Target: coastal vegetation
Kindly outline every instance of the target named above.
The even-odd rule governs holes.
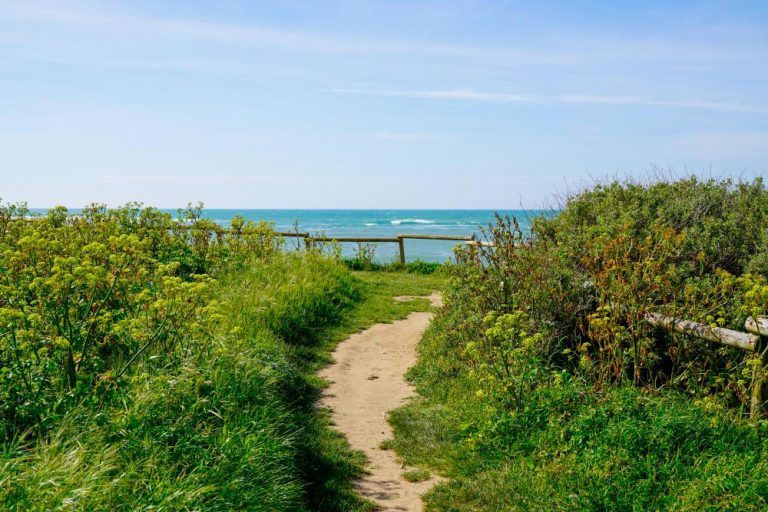
[[[134,204],[116,210],[94,205],[73,216],[61,207],[35,217],[22,205],[2,205],[0,215],[0,507],[11,510],[365,510],[372,506],[352,492],[351,479],[362,472],[362,456],[349,450],[343,436],[330,429],[326,413],[314,407],[323,384],[314,373],[328,361],[330,348],[350,332],[430,307],[425,301],[392,302],[393,295],[428,293],[441,281],[439,275],[393,274],[386,279],[362,271],[353,275],[344,264],[317,251],[287,252],[269,224],[234,219],[228,231],[201,217],[201,208],[189,207],[176,217]]]
[[[760,178],[751,182],[689,179],[605,183],[564,198],[559,214],[532,218],[530,231],[501,215],[484,232],[484,243],[458,246],[453,263],[377,264],[372,247],[362,246],[346,261],[335,243],[315,244],[303,251],[288,250],[271,225],[235,217],[227,230],[203,217],[201,207],[188,207],[175,216],[134,203],[113,210],[96,204],[74,215],[59,207],[35,216],[22,205],[0,205],[0,507],[10,510],[205,510],[366,511],[375,506],[355,493],[351,481],[363,474],[365,461],[332,426],[328,411],[317,405],[324,383],[317,375],[336,344],[353,332],[432,308],[426,299],[392,301],[395,296],[424,296],[442,288],[444,303],[419,345],[419,362],[408,374],[421,396],[390,414],[395,436],[378,447],[395,450],[409,467],[401,477],[415,483],[437,474],[447,478],[424,497],[427,511],[550,510],[764,510],[768,505],[768,419],[749,417],[751,386],[765,372],[760,355],[657,329],[646,320],[651,312],[741,331],[747,317],[768,314],[768,191]]]
[[[485,232],[489,244],[458,249],[443,307],[421,342],[418,365],[408,374],[423,397],[392,413],[395,437],[391,444],[406,463],[437,471],[450,478],[426,495],[426,510],[454,511],[529,510],[766,510],[768,501],[768,421],[748,418],[750,387],[757,372],[764,372],[759,355],[656,329],[645,320],[653,311],[710,325],[742,330],[747,316],[768,314],[768,193],[762,180],[743,182],[691,179],[645,183],[609,182],[565,198],[558,217],[534,219],[531,233],[524,233],[514,219],[500,218]]]

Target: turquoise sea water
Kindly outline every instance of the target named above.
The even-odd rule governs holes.
[[[333,237],[355,236],[378,237],[393,237],[399,234],[431,234],[469,236],[475,234],[479,236],[481,227],[487,227],[494,219],[494,210],[309,210],[205,209],[203,216],[226,226],[234,216],[240,215],[249,220],[273,222],[277,231],[293,231],[296,224],[301,232],[309,232],[313,235]],[[453,249],[458,242],[423,240],[405,240],[406,259],[410,261],[419,260],[433,262],[442,262],[453,256]],[[500,214],[517,218],[524,230],[528,229],[531,218],[541,215],[554,215],[553,211],[528,210],[498,210]],[[382,262],[393,261],[397,256],[397,243],[376,243],[376,260]],[[352,256],[357,248],[356,243],[343,243],[342,248],[344,256]],[[175,215],[177,210],[163,209]],[[72,209],[70,213],[77,214],[80,210]],[[293,246],[290,238],[287,246]],[[36,210],[38,214],[46,210]]]

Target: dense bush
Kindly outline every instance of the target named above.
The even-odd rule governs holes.
[[[227,231],[201,217],[199,208],[182,211],[178,220],[153,209],[131,205],[112,211],[96,205],[74,216],[57,207],[44,216],[32,216],[21,206],[0,208],[0,428],[0,508],[14,510],[302,510],[339,510],[341,501],[352,509],[363,504],[349,489],[351,476],[360,471],[360,461],[328,429],[313,406],[319,390],[308,361],[320,357],[319,336],[361,295],[357,284],[343,265],[315,253],[283,253],[270,225],[235,220]],[[330,468],[315,472],[321,460]]]
[[[768,247],[768,193],[761,180],[743,183],[693,179],[645,184],[612,183],[568,197],[558,217],[534,219],[532,233],[524,233],[514,219],[500,218],[485,233],[488,244],[459,248],[443,309],[420,344],[419,364],[409,373],[426,400],[415,401],[392,414],[396,447],[407,463],[437,467],[453,479],[428,494],[428,510],[764,510],[768,503],[766,422],[744,420],[757,358],[749,353],[689,337],[657,331],[648,324],[645,313],[654,312],[742,330],[746,316],[768,313],[766,254]]]
[[[672,316],[742,330],[746,316],[768,311],[767,270],[761,266],[768,248],[768,193],[761,180],[735,184],[729,181],[701,181],[693,179],[644,185],[620,183],[602,185],[568,199],[559,217],[534,219],[532,234],[524,234],[513,220],[500,218],[486,233],[492,245],[463,249],[458,254],[461,264],[455,267],[455,300],[477,311],[473,336],[484,336],[480,317],[489,312],[500,314],[523,310],[543,336],[538,347],[541,357],[559,367],[586,372],[597,383],[631,382],[654,387],[671,387],[700,395],[715,395],[732,404],[746,401],[752,368],[747,352],[715,346],[689,337],[666,334],[653,329],[644,318],[648,312],[662,312]]]
[[[0,440],[30,428],[44,429],[73,404],[83,400],[113,400],[124,376],[139,361],[159,368],[177,361],[186,352],[200,350],[212,340],[212,330],[219,317],[211,292],[212,279],[207,274],[274,255],[279,245],[269,226],[248,224],[236,218],[229,233],[200,218],[198,209],[185,210],[178,221],[156,210],[131,205],[115,210],[93,205],[74,217],[61,208],[53,208],[45,216],[33,217],[21,206],[0,206],[0,403]]]
[[[643,240],[660,224],[686,236],[680,247],[680,259],[701,268],[705,272],[713,272],[719,268],[736,275],[746,271],[765,274],[768,270],[762,263],[768,250],[765,243],[768,236],[768,193],[761,177],[750,182],[711,179],[704,181],[692,176],[687,179],[646,183],[613,182],[595,187],[566,199],[558,217],[537,219],[535,230],[539,238],[577,250],[595,237],[605,235],[611,238],[629,236],[636,240]]]

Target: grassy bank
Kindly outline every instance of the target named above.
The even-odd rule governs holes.
[[[768,313],[765,258],[768,194],[761,181],[745,184],[690,179],[668,183],[602,185],[569,198],[559,218],[535,220],[531,237],[520,232],[513,220],[502,219],[487,232],[494,246],[459,255],[446,295],[446,304],[420,343],[419,363],[409,374],[423,398],[397,410],[391,418],[395,431],[394,447],[407,463],[437,470],[451,478],[426,496],[427,510],[453,511],[540,510],[764,510],[768,504],[768,425],[747,419],[749,387],[757,369],[753,355],[683,336],[656,331],[642,320],[644,312],[658,311],[715,325],[739,329],[747,315]]]
[[[227,276],[219,291],[221,324],[206,350],[193,351],[172,367],[134,374],[121,393],[119,405],[92,407],[86,403],[73,407],[44,438],[17,438],[9,443],[3,456],[2,485],[5,506],[22,510],[48,510],[63,506],[75,509],[110,510],[155,507],[167,509],[323,510],[317,503],[329,498],[312,485],[316,479],[333,488],[331,511],[343,499],[349,476],[358,473],[361,461],[343,448],[343,441],[327,434],[311,412],[311,403],[317,392],[304,368],[325,327],[338,321],[344,310],[360,297],[359,287],[342,266],[313,257],[277,256],[268,263]],[[323,464],[326,471],[309,481],[306,468]],[[289,331],[302,336],[281,337]]]
[[[588,382],[567,372],[554,373],[525,395],[521,409],[500,408],[493,398],[479,397],[477,381],[462,364],[461,341],[445,332],[455,328],[457,320],[443,313],[430,329],[421,344],[420,363],[410,374],[423,398],[395,411],[390,417],[395,430],[394,447],[407,464],[434,469],[451,479],[426,495],[427,510],[446,511],[555,510],[689,510],[764,510],[768,499],[767,426],[750,424],[731,412],[711,409],[678,392],[652,392],[627,385],[597,390]]]
[[[23,208],[5,207],[0,218],[3,265],[0,337],[0,376],[2,443],[0,454],[0,504],[8,510],[313,510],[367,510],[372,508],[351,491],[351,479],[361,473],[363,461],[329,425],[325,413],[314,406],[323,384],[314,374],[327,360],[334,344],[355,330],[427,307],[426,301],[392,304],[392,295],[427,293],[440,283],[440,277],[352,273],[341,263],[316,253],[284,254],[268,225],[251,225],[235,219],[232,232],[222,237],[193,209],[183,213],[183,228],[158,211],[130,206],[116,211],[95,207],[74,218],[57,209],[44,217],[26,220]]]

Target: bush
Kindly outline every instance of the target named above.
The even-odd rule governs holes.
[[[121,377],[138,362],[158,366],[171,364],[189,350],[198,350],[210,341],[212,330],[218,318],[211,290],[212,279],[204,274],[180,275],[180,261],[158,259],[177,241],[165,232],[169,224],[155,223],[160,218],[154,210],[139,212],[131,208],[108,211],[93,206],[77,217],[68,216],[63,208],[52,209],[45,217],[30,218],[22,207],[3,207],[0,212],[3,229],[0,233],[0,365],[0,438],[7,439],[15,433],[34,428],[42,431],[61,414],[82,400],[107,401],[115,399],[122,384]]]
[[[183,509],[208,510],[328,510],[361,508],[363,502],[349,491],[350,478],[360,471],[360,462],[339,439],[330,440],[326,425],[313,408],[319,385],[309,372],[321,352],[320,336],[361,294],[345,266],[316,254],[282,254],[270,226],[235,219],[229,233],[202,219],[195,208],[181,213],[181,224],[155,210],[130,206],[116,211],[94,206],[75,218],[56,208],[43,217],[32,217],[19,205],[0,209],[0,422],[4,438],[0,450],[0,508],[14,510],[47,510],[65,508],[85,510]],[[319,472],[315,463],[325,459],[334,467]]]
[[[433,466],[452,479],[434,488],[425,498],[426,511],[544,510],[763,510],[768,504],[768,454],[765,441],[768,431],[765,423],[750,424],[712,400],[694,400],[677,391],[651,392],[626,383],[599,387],[586,375],[552,367],[540,359],[525,357],[522,366],[509,368],[514,378],[505,382],[523,382],[525,393],[512,394],[497,384],[497,376],[489,386],[477,369],[480,356],[463,327],[467,312],[450,305],[440,313],[421,341],[419,363],[409,374],[427,400],[417,400],[393,412],[390,417],[395,431],[394,447],[407,464]],[[508,343],[512,351],[524,348],[515,332],[496,342],[498,330],[488,339],[499,352]],[[512,315],[501,323],[521,324],[522,315]],[[501,355],[493,353],[484,364],[500,364]],[[518,364],[519,354],[505,356],[511,364]]]
[[[768,301],[760,294],[766,275],[746,273],[760,268],[768,246],[768,194],[761,180],[739,183],[691,179],[650,184],[610,183],[569,198],[559,216],[534,219],[532,235],[525,235],[514,220],[500,218],[485,234],[494,247],[463,248],[457,252],[461,263],[452,269],[457,283],[455,300],[478,312],[476,318],[492,311],[501,314],[524,311],[544,337],[538,348],[540,356],[558,366],[575,371],[586,371],[595,382],[603,384],[630,381],[638,385],[675,388],[694,394],[716,394],[731,404],[745,403],[751,373],[748,354],[686,337],[654,331],[644,319],[648,312],[661,312],[677,317],[742,330],[747,315],[768,312]],[[473,336],[481,335],[481,326],[476,321]]]
[[[514,219],[498,217],[485,233],[486,245],[457,248],[457,264],[448,267],[451,279],[444,306],[420,343],[419,363],[408,373],[427,400],[416,400],[390,415],[395,431],[394,446],[408,464],[436,466],[453,479],[426,496],[427,510],[764,510],[768,505],[766,422],[743,420],[750,386],[759,365],[755,355],[692,338],[654,330],[644,318],[650,311],[742,330],[746,316],[768,313],[768,288],[764,264],[768,247],[768,192],[760,179],[750,183],[694,179],[646,184],[609,183],[567,198],[558,217],[534,219],[532,233],[524,233]]]

